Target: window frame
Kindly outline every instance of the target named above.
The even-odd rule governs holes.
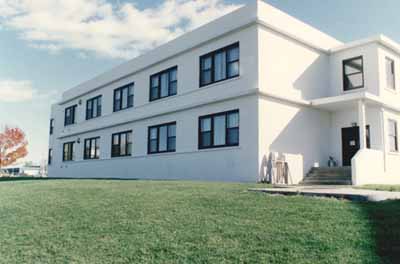
[[[388,131],[388,135],[389,139],[392,138],[394,138],[395,142],[394,140],[395,145],[393,150],[392,148],[390,139],[389,141],[389,151],[393,153],[397,153],[399,152],[398,131],[398,125],[396,120],[392,119],[388,119],[388,125],[389,123]],[[394,125],[395,130],[395,134],[393,136],[390,132],[390,126],[392,122]]]
[[[84,160],[96,160],[100,159],[100,141],[99,143],[100,137],[93,137],[91,138],[86,138],[84,141],[84,148],[83,146],[84,152],[83,154]],[[94,144],[95,152],[94,157],[92,157],[91,153],[92,145],[93,147],[92,143],[93,139],[95,142],[95,146]],[[89,142],[89,157],[87,154],[86,144],[89,140],[90,144]]]
[[[54,122],[55,122],[54,118],[51,118],[50,121],[50,125],[49,134],[52,135],[53,135],[54,131]]]
[[[365,87],[364,65],[364,63],[363,54],[359,56],[343,60],[342,63],[342,67],[343,91],[346,92],[352,91],[354,90],[361,89]],[[353,60],[359,60],[357,59],[361,59],[361,65],[362,69],[361,72],[354,73],[350,74],[346,74],[346,70],[345,69],[346,63],[347,63]],[[358,75],[361,74],[362,78],[362,85],[354,87],[350,89],[345,88],[347,87],[346,84],[347,84],[346,77],[354,75]]]
[[[385,59],[385,65],[386,83],[386,88],[390,90],[391,91],[396,91],[396,80],[395,63],[394,59],[391,58],[386,56]],[[388,80],[389,76],[387,76],[387,63],[388,61],[391,62],[391,69],[390,69],[392,73],[393,80],[393,87],[389,87],[389,85]]]
[[[62,157],[63,162],[67,162],[74,161],[74,146],[75,142],[73,141],[69,142],[65,142],[63,145],[63,150],[62,148],[63,154],[63,159]],[[70,146],[69,149],[70,152],[67,153],[70,153],[66,155],[65,150],[65,146],[68,145]]]
[[[177,122],[173,121],[174,122],[170,122],[157,125],[149,126],[148,129],[148,141],[147,139],[148,145],[148,152],[147,150],[148,155],[166,153],[171,153],[176,152],[176,138],[177,138],[176,134]],[[165,151],[160,151],[159,149],[160,135],[160,128],[162,127],[166,127],[167,129],[167,133],[166,142],[167,146]],[[152,129],[157,129],[157,151],[151,151],[151,134],[150,134]],[[169,148],[169,139],[171,138],[175,138],[175,147],[173,150]],[[171,126],[174,125],[175,127],[175,136],[169,136],[169,126]]]
[[[132,130],[128,130],[128,131],[119,132],[117,133],[113,133],[111,137],[111,158],[127,157],[132,156],[133,138],[133,132]],[[125,135],[130,134],[130,137],[131,141],[129,144],[127,140],[126,142],[125,149],[125,154],[122,155],[121,152],[121,136],[123,135],[127,136]],[[119,148],[119,152],[117,155],[114,151],[114,146],[118,146]],[[118,136],[118,144],[116,145],[114,145],[114,137],[117,136]],[[130,153],[128,153],[129,147],[130,144]]]
[[[236,110],[233,110],[221,112],[200,116],[198,120],[198,148],[199,150],[208,149],[220,148],[229,147],[235,147],[240,145],[240,110],[238,109],[234,109]],[[225,116],[225,144],[223,145],[214,145],[214,121],[215,117],[219,117],[217,116]],[[203,146],[202,138],[201,123],[203,119],[207,119],[208,118],[212,119],[211,120],[210,129],[210,146]],[[229,144],[228,139],[228,134],[230,129],[235,129],[237,128],[238,130],[238,142],[234,144]],[[238,126],[233,128],[228,128],[228,118],[229,114],[233,114],[235,113],[239,114],[238,115]]]
[[[117,112],[128,109],[134,107],[134,94],[135,82],[132,82],[128,84],[113,90],[113,112]],[[123,95],[123,91],[124,89],[128,89],[128,91],[126,99],[126,107],[123,108],[123,102],[124,100]],[[119,107],[117,110],[116,99],[116,94],[119,93],[120,93]],[[132,93],[130,94],[129,92],[131,89]]]
[[[52,165],[53,155],[53,150],[54,149],[50,148],[48,150],[48,165]]]
[[[199,88],[231,79],[236,78],[240,76],[240,42],[236,42],[234,43],[229,45],[221,48],[200,56],[199,59]],[[225,52],[225,78],[220,80],[215,81],[215,55],[222,52]],[[203,59],[209,58],[210,56],[211,58],[211,69],[210,67],[211,75],[211,81],[208,83],[204,84],[202,81],[203,74],[204,70],[202,69],[202,65]],[[232,61],[228,61],[228,51],[237,47],[239,51],[239,55],[237,60]],[[229,64],[235,63],[237,62],[238,64],[238,73],[237,75],[229,76]]]
[[[86,101],[86,120],[89,120],[103,116],[102,115],[102,95],[98,95],[98,96],[91,98]],[[93,108],[95,101],[97,104],[97,112],[95,116],[94,114],[94,106]],[[90,114],[89,111],[89,104],[92,104]]]
[[[76,114],[77,104],[70,106],[66,108],[65,107],[64,116],[64,125],[65,127],[68,126],[76,124]],[[71,120],[72,118],[71,122],[67,122],[67,112],[68,110],[72,111],[72,115]]]
[[[177,95],[178,93],[178,66],[176,65],[174,66],[169,68],[151,75],[149,78],[149,101],[151,102],[155,101],[172,96]],[[168,73],[168,95],[166,96],[161,96],[161,78],[163,74]],[[153,88],[152,84],[152,80],[154,77],[158,77],[158,83],[157,96],[156,98],[152,98],[152,92]],[[175,81],[171,81],[171,73],[174,69],[176,72],[176,79]],[[171,93],[171,83],[176,83],[176,91],[175,93]]]

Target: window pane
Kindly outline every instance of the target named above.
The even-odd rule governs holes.
[[[349,74],[358,73],[362,72],[363,68],[362,67],[362,60],[360,57],[359,59],[355,59],[350,61],[346,61],[345,64],[345,74]]]
[[[150,143],[150,152],[152,153],[157,152],[157,140],[155,139],[153,140],[151,140]]]
[[[177,93],[177,83],[175,80],[174,82],[170,82],[169,90],[169,94],[172,95],[176,95]]]
[[[202,74],[201,78],[201,82],[204,86],[204,84],[208,84],[211,83],[212,79],[211,78],[211,70],[205,70],[207,71],[203,71]]]
[[[397,147],[396,138],[394,137],[389,137],[390,151],[394,152],[397,151]]]
[[[239,128],[230,128],[232,129],[228,129],[228,137],[227,142],[228,140],[227,144],[230,145],[237,145],[239,142]]]
[[[362,74],[354,74],[356,75],[351,75],[346,77],[347,82],[347,89],[353,89],[357,87],[359,87],[363,85],[363,78]]]
[[[163,73],[161,76],[161,97],[165,97],[168,96],[168,73]]]
[[[157,74],[155,77],[154,75],[151,79],[151,87],[158,87],[159,85],[159,77]]]
[[[173,125],[169,125],[168,128],[168,137],[175,137],[176,135],[176,126],[175,124]]]
[[[203,132],[207,131],[211,131],[211,118],[204,118],[202,119],[201,120],[201,131]]]
[[[211,132],[201,132],[201,147],[207,147],[211,146]]]
[[[158,97],[158,87],[154,87],[156,88],[151,88],[151,100],[157,99]]]
[[[95,158],[96,156],[96,141],[94,138],[92,141],[91,139],[91,143],[90,156],[91,158]]]
[[[228,62],[236,61],[239,60],[239,49],[240,48],[236,47],[231,49],[228,51]]]
[[[176,81],[177,79],[177,69],[172,69],[170,72],[170,81]]]
[[[239,126],[239,114],[237,113],[232,113],[228,115],[228,128],[240,127]]]
[[[128,89],[126,88],[125,87],[122,91],[122,109],[123,109],[127,108],[128,98]]]
[[[218,116],[214,117],[214,145],[217,146],[221,145],[225,145],[226,141],[226,134],[225,130],[226,128],[225,115],[221,115],[223,116]]]
[[[212,63],[212,58],[210,57],[206,57],[208,58],[203,58],[202,60],[201,67],[202,65],[202,70],[204,70],[211,69]]]
[[[224,52],[220,52],[215,55],[214,62],[215,63],[214,68],[214,80],[217,81],[221,80],[226,79],[226,53]]]
[[[228,65],[228,77],[232,77],[240,75],[239,74],[239,62],[233,62]]]
[[[119,135],[114,135],[113,138],[113,145],[119,145]]]
[[[395,121],[391,120],[389,120],[389,134],[393,136],[398,136],[396,135],[397,133],[397,123]]]
[[[91,117],[97,117],[97,102],[96,104],[94,100],[94,103],[92,100],[93,107],[92,114],[91,112]]]
[[[126,134],[121,134],[120,139],[120,155],[124,156],[125,154],[126,156]]]
[[[394,89],[395,87],[395,83],[394,66],[394,61],[393,61],[390,59],[386,58],[386,74],[387,84],[388,88]]]
[[[160,152],[168,150],[167,149],[167,126],[164,126],[159,128],[159,150]]]
[[[151,128],[150,131],[150,139],[157,139],[157,128]]]
[[[168,140],[168,151],[175,151],[176,147],[176,137],[169,137]]]

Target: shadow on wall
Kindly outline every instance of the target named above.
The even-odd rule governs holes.
[[[288,164],[288,170],[290,174],[289,183],[297,183],[302,180],[305,174],[313,167],[316,162],[322,166],[326,166],[329,158],[330,136],[330,118],[329,113],[325,113],[320,111],[307,108],[301,108],[290,120],[287,124],[274,139],[270,145],[264,147],[268,151],[264,156],[262,161],[260,175],[267,176],[273,165],[272,159],[269,155],[274,152],[283,154]],[[279,118],[279,115],[272,117]],[[292,106],[284,106],[289,108]],[[279,123],[279,121],[273,123]],[[267,137],[271,137],[269,134]],[[266,118],[269,119],[268,115]]]
[[[370,222],[375,241],[376,254],[380,257],[382,263],[400,263],[400,201],[384,201],[386,202],[374,203],[360,203],[361,207],[367,216]]]

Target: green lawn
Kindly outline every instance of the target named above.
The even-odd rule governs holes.
[[[400,192],[400,185],[364,185],[356,188],[362,189],[366,189],[382,191]]]
[[[62,180],[27,180],[19,181],[0,182],[0,263],[380,263],[398,263],[400,259],[400,202],[368,203],[354,203],[346,201],[300,197],[270,196],[262,193],[246,192],[247,188],[255,185],[239,184],[162,181]]]

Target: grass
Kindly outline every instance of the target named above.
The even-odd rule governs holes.
[[[247,188],[255,185],[241,184],[162,181],[76,180],[26,180],[0,183],[0,263],[397,263],[400,259],[400,202],[368,203],[354,203],[346,201],[300,197],[270,196],[262,193],[246,192]]]
[[[382,191],[400,192],[400,185],[363,185],[365,186],[355,187],[361,189],[366,189]]]

